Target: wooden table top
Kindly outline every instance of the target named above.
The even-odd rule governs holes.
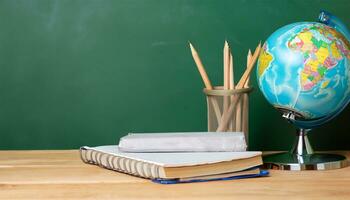
[[[270,177],[224,181],[185,184],[167,185],[155,184],[146,179],[139,178],[101,168],[97,166],[82,163],[77,150],[52,150],[50,151],[0,151],[0,199],[122,199],[168,199],[196,199],[200,200],[213,199],[281,199],[285,200],[292,199],[350,199],[350,167],[327,171],[286,171],[270,170]],[[350,152],[339,152],[343,154],[350,158]]]

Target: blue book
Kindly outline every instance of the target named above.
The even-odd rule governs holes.
[[[186,179],[181,178],[169,179],[161,179],[163,178],[152,179],[153,182],[161,184],[169,184],[190,183],[201,182],[218,181],[233,180],[237,179],[241,179],[252,178],[268,176],[269,172],[266,170],[260,170],[260,169],[256,167],[257,168],[253,168],[246,170],[238,172],[231,173],[227,173],[216,175],[198,177],[184,178]]]

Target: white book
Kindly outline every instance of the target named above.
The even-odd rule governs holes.
[[[243,132],[180,132],[178,133],[129,133],[128,135],[121,138],[119,143],[119,147],[121,151],[130,152],[210,152],[233,151],[246,151],[247,146],[246,144],[245,137]]]
[[[171,153],[131,153],[121,152],[118,146],[114,145],[109,146],[89,147],[81,147],[80,152],[81,157],[84,162],[98,165],[102,167],[137,176],[154,179],[157,178],[184,178],[193,177],[236,172],[252,168],[262,164],[261,152],[256,151],[236,152],[203,152]]]

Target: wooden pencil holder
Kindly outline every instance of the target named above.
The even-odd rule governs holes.
[[[203,90],[206,95],[207,101],[207,114],[208,132],[216,132],[219,124],[219,121],[215,112],[214,107],[212,102],[215,101],[217,102],[221,114],[221,116],[226,108],[231,104],[231,100],[233,96],[237,95],[241,95],[240,99],[236,105],[230,118],[228,124],[226,131],[229,132],[244,132],[247,144],[248,143],[249,115],[249,93],[254,89],[251,87],[240,89],[223,90],[223,86],[216,86],[213,90],[205,89]]]

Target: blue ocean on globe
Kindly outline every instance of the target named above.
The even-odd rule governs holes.
[[[340,32],[333,28],[324,24],[316,22],[300,22],[287,25],[274,32],[267,40],[264,44],[258,60],[257,71],[258,85],[263,94],[270,104],[283,111],[291,111],[296,114],[299,118],[308,120],[321,118],[334,113],[348,103],[350,95],[350,47],[349,42]]]

